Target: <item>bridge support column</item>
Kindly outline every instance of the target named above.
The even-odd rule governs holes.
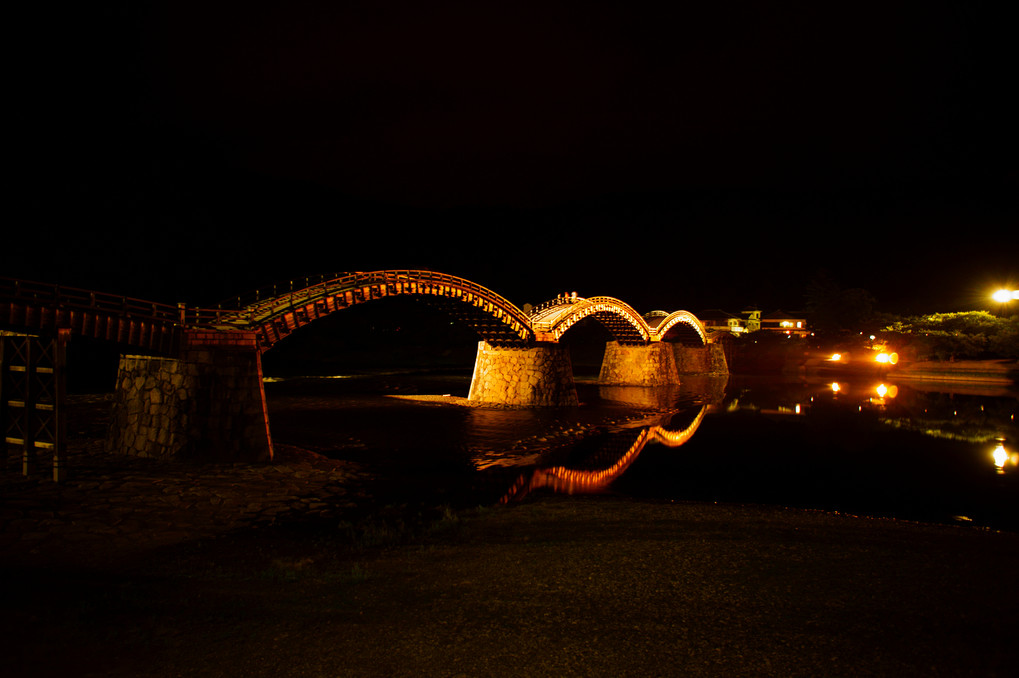
[[[472,402],[527,407],[558,406],[577,406],[578,401],[569,352],[567,347],[549,343],[524,348],[510,347],[495,347],[482,340],[479,344],[469,397]]]
[[[702,347],[695,347],[673,344],[677,369],[680,375],[728,375],[728,369],[722,345],[710,343]]]
[[[223,461],[258,461],[272,459],[272,445],[266,412],[260,357],[253,332],[204,332],[194,331],[185,334],[180,358],[160,358],[144,356],[121,356],[113,415],[107,446],[111,451],[150,457],[182,457]]]
[[[624,345],[614,341],[606,342],[598,383],[603,385],[650,386],[679,384],[679,376],[671,344],[660,342],[643,345]]]

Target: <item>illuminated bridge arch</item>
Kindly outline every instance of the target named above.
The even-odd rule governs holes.
[[[296,330],[322,317],[352,306],[394,296],[410,295],[442,310],[473,328],[483,340],[495,345],[524,345],[530,343],[534,336],[525,313],[495,292],[465,279],[431,271],[409,270],[383,270],[381,271],[349,273],[300,289],[242,304],[235,310],[221,312],[217,320],[220,329],[243,329],[257,332],[260,351],[265,351]]]
[[[655,340],[664,341],[672,341],[691,346],[704,346],[709,343],[706,329],[701,321],[693,313],[681,310],[670,313],[655,311],[648,314],[644,317],[651,328],[651,335]]]
[[[651,331],[647,324],[635,310],[626,303],[611,297],[600,297],[586,298],[568,297],[547,302],[536,308],[530,315],[530,322],[537,339],[556,342],[576,323],[588,317],[594,317],[610,332],[615,340],[624,344],[647,344],[651,339]]]

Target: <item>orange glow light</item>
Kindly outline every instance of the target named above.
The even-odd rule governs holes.
[[[1008,455],[1002,444],[999,443],[992,453],[995,465],[1000,469],[1003,468],[1008,458]]]
[[[891,385],[879,384],[875,390],[878,396],[882,398],[888,397],[891,398],[895,398],[897,396],[898,392],[897,386]]]

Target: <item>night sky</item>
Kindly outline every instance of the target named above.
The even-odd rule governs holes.
[[[639,309],[803,308],[805,285],[822,269],[844,286],[869,289],[882,310],[900,313],[986,307],[986,295],[997,285],[1019,282],[1019,175],[1016,168],[1015,61],[1011,26],[986,3],[736,3],[466,2],[176,2],[81,3],[72,9],[35,8],[11,24],[20,48],[12,65],[15,163],[0,258],[0,275],[56,282],[162,301],[207,304],[263,284],[308,274],[389,268],[427,268],[470,278],[523,306],[568,292],[619,297]]]

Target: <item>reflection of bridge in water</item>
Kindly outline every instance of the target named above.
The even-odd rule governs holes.
[[[690,440],[700,425],[708,409],[708,405],[701,405],[690,423],[681,428],[659,425],[649,426],[609,435],[607,440],[580,463],[540,467],[521,475],[501,499],[500,504],[520,500],[532,491],[546,489],[559,493],[575,494],[600,492],[604,490],[630,467],[649,443],[656,443],[672,448],[678,448]]]

